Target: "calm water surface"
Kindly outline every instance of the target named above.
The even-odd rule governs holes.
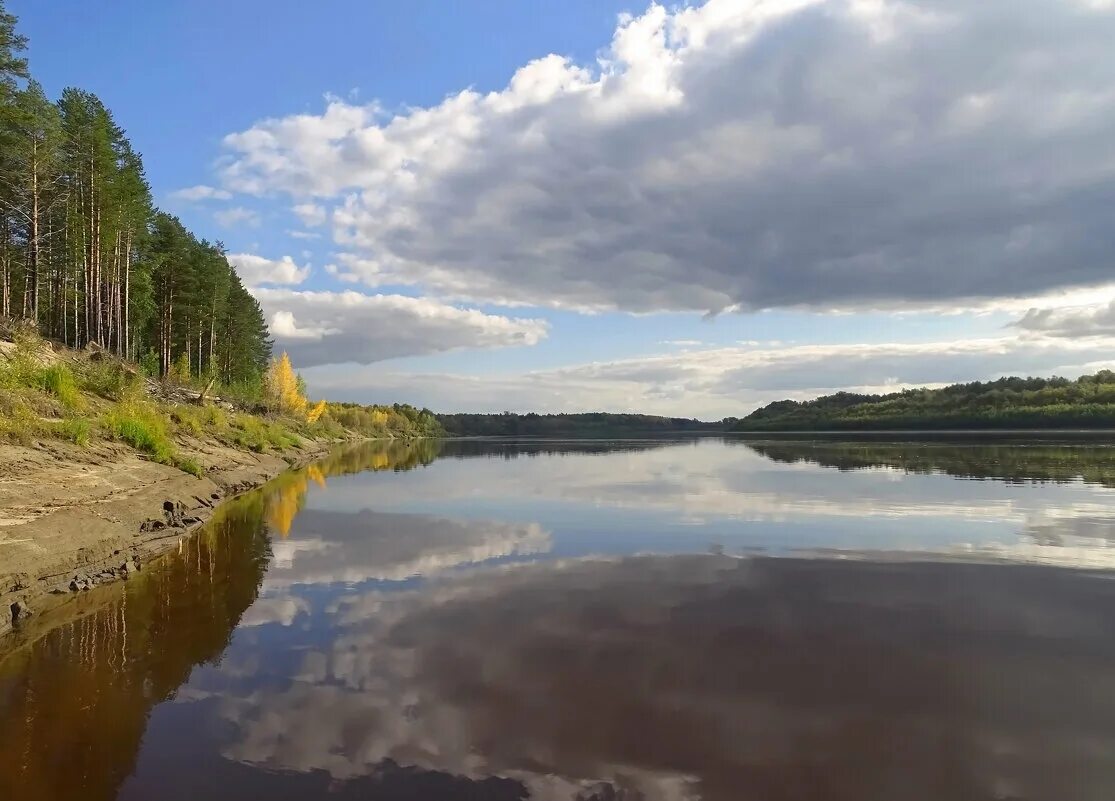
[[[0,799],[535,799],[569,801],[1040,799],[1111,801],[1115,792],[1115,574],[1115,451],[1103,445],[700,441],[371,444],[345,451],[228,505],[200,534],[128,583],[94,591],[73,603],[53,628],[30,628],[0,649]]]

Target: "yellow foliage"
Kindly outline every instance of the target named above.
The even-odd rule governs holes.
[[[321,466],[314,464],[299,472],[287,474],[276,481],[275,485],[266,497],[265,504],[264,518],[270,529],[285,540],[291,532],[293,522],[301,510],[311,481],[322,488],[326,488],[326,473]]]
[[[279,359],[273,359],[268,374],[268,383],[272,392],[276,398],[281,412],[296,416],[304,415],[308,401],[299,390],[297,377],[287,353],[283,352]]]
[[[307,412],[307,423],[316,423],[326,409],[326,400],[321,400]]]
[[[326,485],[325,475],[322,470],[318,465],[309,465],[306,469],[307,476],[316,484],[320,487],[324,489]]]
[[[371,414],[373,425],[381,426],[386,424],[388,420],[388,413],[382,410],[374,409]]]
[[[288,538],[294,519],[302,508],[302,503],[308,487],[306,476],[302,474],[296,474],[293,478],[276,489],[269,496],[266,503],[265,520],[272,530],[278,532],[283,539]]]

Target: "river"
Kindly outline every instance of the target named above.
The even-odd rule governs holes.
[[[225,505],[201,532],[127,582],[87,592],[58,615],[0,646],[0,799],[351,799],[609,801],[926,801],[988,799],[1110,800],[1115,786],[1115,536],[1115,451],[1106,445],[1044,443],[771,441],[701,438],[678,440],[370,443],[347,449]]]

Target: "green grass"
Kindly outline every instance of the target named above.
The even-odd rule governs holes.
[[[170,417],[176,425],[178,431],[194,436],[201,436],[205,427],[201,409],[195,407],[177,406],[170,412]]]
[[[168,435],[166,420],[153,411],[136,407],[121,407],[110,413],[107,422],[112,436],[128,444],[151,457],[153,461],[165,464],[172,464],[174,457],[174,447]]]
[[[195,460],[177,454],[175,436],[214,437],[226,444],[256,452],[283,452],[303,445],[303,437],[342,436],[346,430],[327,413],[313,425],[301,420],[264,417],[245,412],[227,412],[217,404],[164,406],[147,396],[141,374],[126,363],[106,355],[91,360],[57,361],[44,340],[30,330],[16,334],[14,348],[8,348],[0,361],[0,440],[29,445],[37,438],[53,438],[85,446],[98,439],[111,439],[128,444],[154,461],[176,467],[192,475],[201,476],[205,471]],[[259,397],[262,387],[248,383],[232,388],[247,398]],[[226,389],[216,386],[215,393]]]
[[[204,474],[204,469],[195,461],[191,459],[182,457],[175,458],[175,466],[187,473],[201,478]]]
[[[237,446],[257,452],[263,452],[274,449],[281,451],[291,447],[297,447],[300,443],[299,438],[281,423],[267,421],[249,414],[238,413],[234,415],[229,432],[225,435],[228,441]]]
[[[68,418],[55,425],[56,432],[60,437],[80,446],[84,447],[89,444],[92,427],[89,421],[83,418]]]
[[[42,370],[39,377],[39,382],[43,390],[55,396],[67,410],[73,411],[83,408],[84,401],[72,371],[66,364],[55,364]]]
[[[0,405],[0,437],[20,445],[30,445],[35,435],[43,433],[42,422],[33,410],[23,398],[5,393],[3,401]]]

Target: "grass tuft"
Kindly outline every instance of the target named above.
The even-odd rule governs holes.
[[[69,418],[55,425],[57,434],[63,438],[80,446],[84,447],[88,445],[90,440],[91,426],[88,420],[81,418]]]
[[[67,410],[76,411],[84,406],[84,402],[71,369],[66,364],[55,364],[42,370],[39,377],[39,382],[43,390],[52,394],[57,398]]]
[[[108,416],[108,427],[112,435],[151,457],[153,461],[165,464],[172,464],[174,457],[174,447],[167,433],[167,421],[153,411],[133,406],[117,408]]]
[[[204,476],[204,469],[194,460],[187,458],[177,458],[174,465],[186,473],[199,477]]]

